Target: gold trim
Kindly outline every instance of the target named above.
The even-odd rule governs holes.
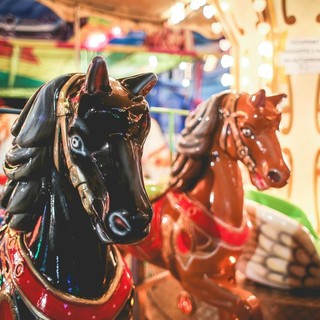
[[[288,164],[291,170],[292,173],[293,170],[293,165],[294,167],[292,154],[289,148],[283,148],[283,152],[288,160]],[[289,180],[288,178],[287,191],[287,197],[289,198],[291,197],[293,182],[293,178],[292,174],[291,174]]]
[[[320,177],[320,150],[319,148],[316,154],[314,165],[314,180],[313,182],[314,186],[314,190],[315,208],[316,218],[317,228],[317,232],[319,232],[320,228],[320,221],[319,217],[320,213],[319,209],[319,199],[318,181]],[[319,163],[319,167],[318,165]]]
[[[289,119],[289,123],[287,127],[282,127],[281,129],[281,133],[284,134],[289,134],[289,133],[291,130],[293,122],[293,118],[294,114],[293,109],[292,88],[291,83],[291,79],[290,75],[287,75],[286,77],[288,88],[288,92],[287,97],[288,101],[288,105],[282,109],[282,114],[287,114]]]
[[[85,210],[89,216],[95,218],[96,214],[94,210],[92,205],[94,197],[91,190],[87,186],[87,180],[85,176],[77,165],[73,161],[68,147],[67,130],[67,116],[71,114],[71,111],[69,105],[68,94],[70,90],[70,87],[76,83],[86,75],[82,74],[75,74],[67,81],[60,91],[58,99],[57,110],[57,118],[55,135],[54,144],[54,162],[56,167],[58,171],[60,171],[59,150],[60,137],[65,158],[66,165],[68,169],[69,173],[69,177],[71,182],[74,187],[78,189],[82,204]]]
[[[320,114],[320,75],[318,75],[318,79],[316,91],[315,104],[315,121],[317,132],[320,133],[320,120],[319,122]]]
[[[0,306],[2,302],[7,302],[9,305],[11,311],[11,315],[13,320],[17,320],[17,314],[16,309],[11,297],[6,293],[1,292],[0,295]],[[7,319],[2,319],[5,320]]]

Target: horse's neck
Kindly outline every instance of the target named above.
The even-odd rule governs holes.
[[[212,149],[210,163],[203,177],[192,191],[191,195],[207,207],[217,217],[228,224],[237,227],[241,226],[243,214],[243,197],[244,197],[242,181],[240,170],[236,161],[227,154],[216,144]]]
[[[113,252],[110,248],[100,242],[97,237],[90,223],[88,216],[84,211],[77,193],[66,181],[66,179],[61,179],[56,172],[51,184],[43,206],[43,212],[42,217],[32,234],[29,235],[27,244],[31,253],[36,268],[44,274],[57,289],[82,297],[95,298],[103,294],[112,278],[115,266],[111,264]]]

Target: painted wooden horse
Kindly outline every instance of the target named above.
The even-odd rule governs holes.
[[[244,211],[244,195],[242,179],[238,161],[242,162],[248,170],[252,182],[258,189],[263,190],[272,187],[280,188],[286,184],[290,174],[283,157],[276,133],[281,119],[281,112],[276,107],[286,95],[278,94],[266,97],[264,89],[253,95],[226,92],[213,96],[201,104],[188,116],[177,147],[177,155],[172,168],[171,186],[166,193],[153,202],[154,216],[150,233],[146,240],[136,245],[126,247],[127,251],[153,264],[169,270],[189,293],[222,310],[219,319],[231,318],[245,320],[262,318],[258,300],[249,292],[243,290],[235,285],[235,264],[250,233],[250,221]]]
[[[1,259],[0,280],[0,319],[47,319],[62,320],[71,319],[128,319],[131,313],[133,284],[130,273],[114,243],[134,243],[146,237],[149,231],[152,209],[143,184],[140,161],[144,142],[150,126],[149,108],[145,96],[157,81],[156,76],[151,73],[116,80],[108,76],[106,64],[102,57],[95,57],[90,65],[86,74],[72,74],[61,76],[45,84],[30,98],[12,128],[14,137],[13,146],[6,155],[4,170],[8,178],[0,203],[6,210],[5,223],[1,229],[0,255]]]

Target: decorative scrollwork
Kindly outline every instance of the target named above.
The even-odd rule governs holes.
[[[294,24],[296,21],[295,15],[294,17],[293,15],[287,16],[286,0],[282,0],[282,11],[285,22],[290,25]]]

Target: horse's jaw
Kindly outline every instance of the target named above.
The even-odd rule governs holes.
[[[290,173],[288,168],[287,167],[282,170],[269,170],[267,174],[261,174],[258,170],[254,170],[256,171],[250,173],[250,178],[252,183],[258,190],[262,191],[266,190],[270,188],[280,188],[284,187],[287,183],[290,176]]]
[[[266,190],[270,187],[269,185],[263,177],[258,172],[254,172],[250,174],[250,178],[252,183],[258,190],[262,191]]]

